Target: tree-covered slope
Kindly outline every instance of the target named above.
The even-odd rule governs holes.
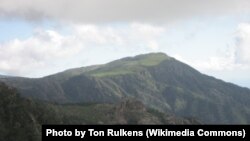
[[[39,101],[35,101],[30,99],[22,98],[18,95],[17,91],[2,83],[0,83],[0,140],[9,141],[37,141],[41,140],[41,125],[44,124],[200,124],[196,120],[180,118],[173,115],[162,113],[158,111],[151,109],[146,108],[141,102],[134,100],[129,99],[117,104],[86,104],[78,105],[80,104],[68,105],[61,105],[46,103]]]
[[[10,85],[17,88],[23,97],[31,97],[37,99],[62,103],[116,103],[121,101],[125,98],[134,98],[140,101],[148,107],[156,109],[165,112],[171,112],[181,116],[190,117],[194,117],[206,123],[228,123],[226,124],[240,123],[245,124],[250,122],[250,90],[217,79],[203,74],[183,63],[162,53],[153,53],[125,58],[111,62],[107,64],[80,68],[73,69],[43,78],[38,79],[16,78],[4,78],[0,79]]]

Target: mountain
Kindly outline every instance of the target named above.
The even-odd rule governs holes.
[[[114,61],[107,64],[73,69],[42,78],[34,79],[12,77],[14,78],[2,78],[0,80],[11,86],[16,87],[23,97],[28,97],[45,101],[60,103],[88,103],[111,104],[120,103],[123,99],[130,98],[140,101],[146,106],[163,112],[175,114],[182,117],[193,117],[200,120],[204,123],[211,124],[250,124],[250,90],[247,88],[243,88],[203,74],[189,66],[177,60],[162,53],[153,53],[129,57]]]
[[[0,78],[7,78],[11,76],[0,75]]]
[[[37,141],[41,140],[41,125],[44,124],[198,124],[200,123],[193,119],[187,119],[181,118],[168,114],[162,113],[152,109],[146,108],[141,102],[134,100],[128,99],[120,103],[116,104],[101,104],[71,105],[59,105],[41,102],[42,101],[35,101],[31,99],[21,98],[16,90],[2,83],[0,83],[0,140],[11,141]]]

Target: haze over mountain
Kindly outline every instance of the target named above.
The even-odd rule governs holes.
[[[233,84],[224,82],[215,78],[202,74],[189,66],[177,60],[162,53],[152,53],[131,57],[125,58],[111,62],[107,64],[73,69],[42,78],[35,79],[12,77],[14,78],[1,78],[0,80],[11,86],[15,87],[23,97],[27,97],[39,100],[60,103],[97,103],[101,104],[110,103],[118,103],[127,98],[132,98],[142,102],[146,106],[164,112],[170,112],[183,117],[193,117],[200,120],[204,123],[211,124],[221,123],[230,124],[250,124],[250,90],[247,88],[243,88]]]

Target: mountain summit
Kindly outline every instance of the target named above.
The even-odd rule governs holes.
[[[148,107],[156,109],[162,112],[171,112],[179,116],[199,118],[203,123],[243,124],[250,123],[250,89],[240,87],[230,83],[227,83],[201,73],[189,66],[177,60],[162,53],[152,53],[133,57],[129,57],[118,60],[102,65],[78,68],[69,70],[39,79],[17,78],[1,78],[0,81],[3,81],[9,85],[16,87],[20,91],[22,96],[31,98],[60,103],[117,103],[126,98],[133,98],[138,100]]]

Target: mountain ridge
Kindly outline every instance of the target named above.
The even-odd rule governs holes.
[[[133,57],[126,57],[106,64],[80,68],[68,70],[57,74],[37,79],[13,78],[0,79],[9,85],[17,88],[20,92],[22,96],[37,99],[61,103],[119,103],[125,98],[134,98],[140,101],[148,107],[156,109],[162,112],[171,112],[179,116],[190,117],[194,117],[201,120],[205,123],[250,123],[250,105],[248,102],[250,99],[250,90],[247,88],[243,88],[206,75],[179,61],[162,53],[154,53],[150,54],[146,54]]]

